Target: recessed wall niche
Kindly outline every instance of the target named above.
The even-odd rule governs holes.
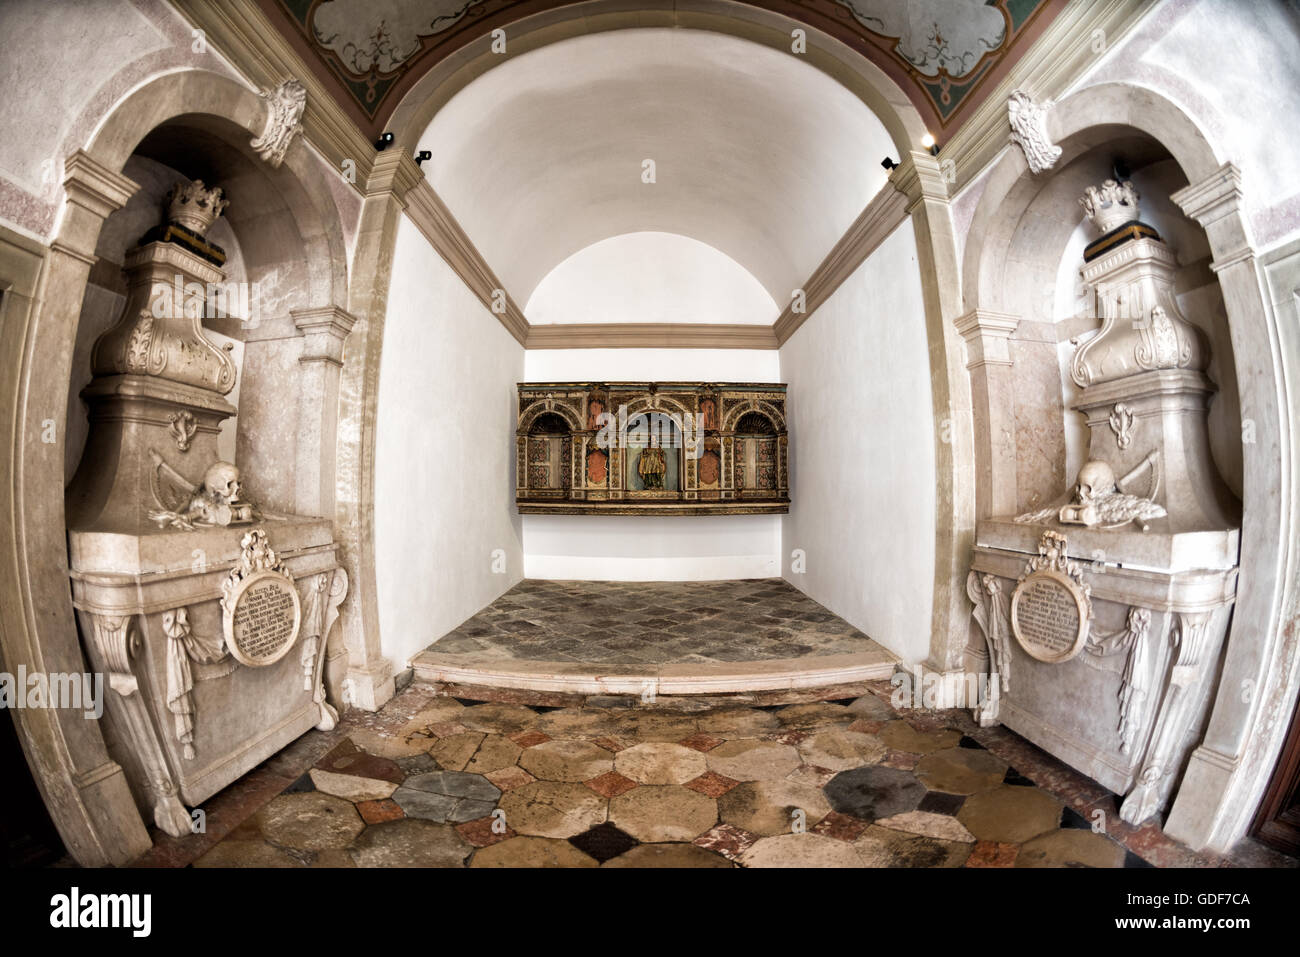
[[[521,514],[775,514],[789,511],[788,442],[785,384],[680,382],[662,383],[640,382],[592,383],[554,382],[518,384],[516,503]]]

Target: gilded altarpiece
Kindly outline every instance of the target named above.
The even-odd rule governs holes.
[[[768,514],[788,512],[789,498],[785,384],[678,382],[558,383],[518,384],[516,502],[523,514]]]

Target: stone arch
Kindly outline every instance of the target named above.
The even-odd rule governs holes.
[[[608,11],[596,0],[591,0],[519,19],[506,26],[511,57],[578,35],[652,26],[670,26],[724,33],[788,52],[793,28],[805,31],[809,42],[803,58],[857,95],[880,119],[902,157],[917,147],[927,128],[915,106],[885,70],[864,55],[806,23],[771,10],[747,6],[721,11],[707,0],[678,0],[670,13],[652,5]],[[437,113],[459,90],[506,59],[486,47],[479,53],[463,47],[430,69],[404,94],[387,123],[388,130],[395,134],[395,145],[414,151],[419,137]]]
[[[116,104],[83,145],[64,160],[64,204],[45,261],[41,289],[33,295],[22,336],[24,348],[7,357],[3,374],[17,400],[0,414],[17,453],[1,494],[15,524],[16,555],[3,571],[5,593],[17,596],[0,637],[6,666],[44,672],[82,673],[86,670],[69,592],[63,469],[65,435],[59,428],[52,443],[42,435],[50,412],[65,404],[79,315],[101,227],[140,188],[120,171],[143,137],[165,123],[183,118],[225,135],[232,147],[248,153],[247,139],[261,134],[265,107],[258,95],[226,77],[198,69],[163,75],[140,86]],[[148,849],[151,842],[120,766],[109,757],[100,728],[77,713],[51,709],[27,709],[14,712],[19,738],[51,816],[70,853],[84,866],[125,865]],[[313,277],[311,305],[334,306],[346,301],[346,249],[336,210],[312,200],[331,193],[307,146],[297,139],[279,170],[272,170],[251,154],[290,199],[295,227],[313,258],[330,265]]]
[[[1165,824],[1166,833],[1193,846],[1224,850],[1245,833],[1272,771],[1296,694],[1300,650],[1284,641],[1287,608],[1294,608],[1295,584],[1287,580],[1300,530],[1280,477],[1293,475],[1294,420],[1287,418],[1297,399],[1287,394],[1286,383],[1296,381],[1300,363],[1277,348],[1276,318],[1261,292],[1264,286],[1249,232],[1240,177],[1224,145],[1216,143],[1182,107],[1148,88],[1111,82],[1086,87],[1061,100],[1048,114],[1047,131],[1063,152],[1051,171],[1033,175],[1020,148],[1006,150],[988,173],[966,241],[962,269],[963,332],[979,358],[972,360],[972,377],[981,376],[990,357],[1006,365],[1005,340],[1020,319],[999,287],[1025,215],[1058,172],[1086,153],[1124,136],[1145,136],[1171,156],[1191,184],[1173,194],[1172,200],[1206,231],[1213,269],[1223,293],[1243,414],[1255,418],[1258,440],[1243,448],[1243,506],[1239,578],[1251,586],[1239,590],[1208,725],[1183,777],[1183,785]],[[981,464],[980,515],[1003,514],[1009,497],[997,487],[996,463],[1007,451],[994,445],[1001,427],[990,419],[997,407],[991,399],[975,413],[977,457]],[[1042,242],[1044,260],[1062,249]],[[1243,702],[1244,686],[1258,691]]]

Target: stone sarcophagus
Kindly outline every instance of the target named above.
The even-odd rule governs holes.
[[[786,389],[784,384],[623,382],[619,383],[530,383],[518,385],[516,503],[523,514],[751,514],[788,512],[789,500]]]
[[[219,424],[237,412],[225,399],[236,383],[236,364],[202,331],[212,289],[222,282],[223,251],[207,242],[204,234],[224,205],[219,192],[197,183],[173,189],[167,225],[150,232],[127,256],[128,296],[122,318],[97,340],[92,358],[94,378],[81,395],[89,405],[91,430],[83,457],[67,495],[71,586],[86,657],[108,687],[102,729],[112,757],[123,767],[144,817],[175,837],[192,832],[190,807],[204,800],[313,727],[332,729],[338,715],[325,699],[323,679],[326,640],[347,588],[328,519],[266,513],[244,499],[238,468],[218,459]]]
[[[1103,235],[1086,248],[1082,277],[1095,290],[1102,323],[1098,332],[1077,347],[1070,372],[1082,395],[1075,405],[1091,429],[1088,456],[1072,488],[1046,509],[979,521],[967,589],[987,651],[990,680],[974,714],[984,725],[1001,722],[1123,797],[1121,817],[1135,825],[1168,807],[1192,750],[1200,740],[1217,685],[1222,649],[1236,592],[1239,545],[1239,505],[1223,483],[1210,455],[1206,412],[1215,387],[1205,374],[1209,354],[1203,333],[1181,316],[1172,291],[1176,259],[1154,230],[1137,220],[1137,195],[1130,184],[1110,181],[1081,200]]]

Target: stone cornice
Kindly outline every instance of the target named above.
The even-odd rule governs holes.
[[[907,197],[909,214],[921,201],[949,202],[949,194],[940,161],[928,152],[914,151],[902,158],[901,163],[891,172],[890,182],[896,190]]]
[[[645,348],[700,348],[773,350],[780,346],[772,326],[759,324],[643,323],[584,323],[580,324],[546,324],[529,326],[524,346],[528,349]]]
[[[365,182],[363,193],[368,199],[387,193],[391,193],[406,206],[408,193],[424,180],[424,175],[419,166],[405,149],[393,148],[378,154],[375,159],[369,176]]]
[[[1200,183],[1192,184],[1172,194],[1170,199],[1179,206],[1187,216],[1205,226],[1237,211],[1241,206],[1243,198],[1240,171],[1235,165],[1229,162]]]
[[[290,314],[295,326],[304,337],[303,351],[299,358],[300,362],[323,361],[341,366],[344,342],[356,322],[355,317],[338,306],[290,310]]]
[[[68,201],[84,208],[102,219],[123,206],[140,189],[139,185],[127,177],[102,165],[83,150],[78,150],[64,161],[64,177],[63,184]]]
[[[1019,317],[1011,314],[975,309],[954,320],[954,327],[966,342],[968,355],[967,368],[972,369],[985,365],[1012,365],[1007,341],[1020,323]]]
[[[803,311],[795,311],[795,303],[788,303],[772,328],[778,344],[784,344],[813,312],[818,308],[907,217],[907,201],[905,196],[887,183],[867,205],[804,285]]]

